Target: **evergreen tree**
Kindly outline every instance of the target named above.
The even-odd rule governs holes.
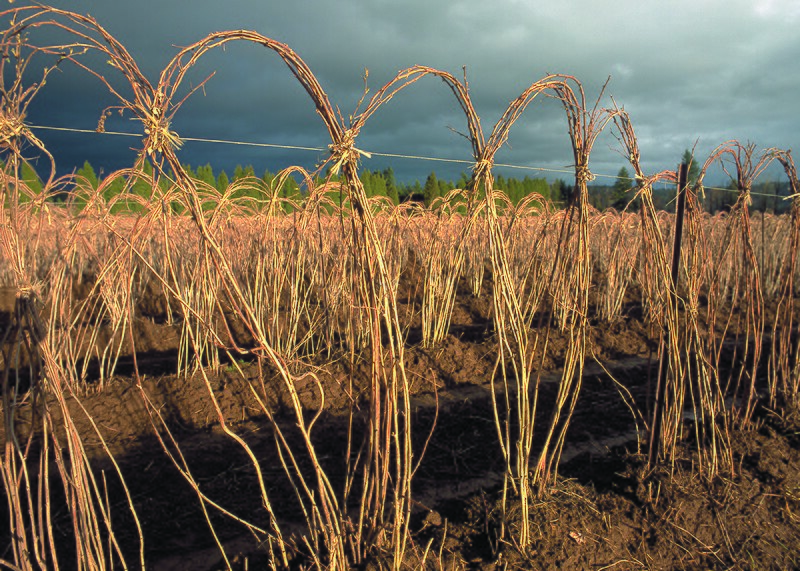
[[[292,176],[288,176],[285,181],[281,189],[280,193],[282,197],[291,199],[296,200],[300,198],[299,186],[296,180]]]
[[[395,205],[399,204],[400,200],[398,188],[396,184],[387,188],[387,195],[392,201]]]
[[[220,193],[224,193],[227,189],[230,183],[228,176],[224,170],[219,173],[216,182],[216,188]]]
[[[520,184],[521,188],[521,193],[524,197],[536,192],[538,178],[536,180],[527,175],[523,179]],[[548,186],[547,196],[549,196],[549,184]]]
[[[233,182],[245,180],[249,183],[245,186],[240,186],[232,195],[233,198],[240,198],[247,197],[259,200],[263,199],[263,190],[258,184],[256,180],[254,169],[251,165],[244,167],[237,165],[234,171]]]
[[[128,212],[140,212],[142,207],[139,201],[132,196],[137,196],[148,200],[152,197],[154,190],[152,186],[153,166],[149,160],[144,160],[142,167],[141,176],[127,178],[123,177],[118,177],[111,182],[106,188],[103,194],[106,200],[111,200],[116,197],[118,197],[111,208],[111,213]]]
[[[213,188],[216,187],[217,181],[213,169],[209,163],[205,165],[197,168],[196,174],[197,180],[202,182]]]
[[[388,166],[383,172],[383,177],[385,181],[386,191],[386,195],[392,200],[394,204],[399,204],[399,196],[398,187],[395,175],[392,168]]]
[[[276,175],[270,172],[267,168],[264,173],[261,178],[261,179],[265,186],[268,192],[274,191],[273,186]]]
[[[550,186],[545,178],[535,178],[533,187],[533,191],[536,192],[546,199],[551,200]]]
[[[452,184],[448,181],[443,180],[439,179],[438,182],[439,192],[439,196],[444,197],[454,188]]]
[[[367,198],[374,196],[373,185],[373,179],[372,175],[369,170],[364,170],[359,174],[359,178],[361,181]]]
[[[552,201],[556,202],[560,202],[567,203],[569,199],[566,182],[562,179],[556,179],[550,186],[550,196]]]
[[[193,179],[197,179],[197,175],[193,168],[190,164],[183,164],[182,167],[188,176]],[[174,174],[173,172],[173,176],[174,178]]]
[[[76,171],[76,178],[80,178],[85,179],[85,182],[89,184],[94,190],[98,187],[99,181],[94,169],[87,159],[81,168]]]
[[[692,153],[689,149],[686,149],[683,154],[681,160],[682,163],[689,165],[689,170],[687,174],[687,181],[689,186],[693,186],[695,185],[700,174],[700,167],[696,159],[693,158]]]
[[[23,160],[20,170],[20,177],[34,195],[40,195],[43,189],[43,184],[39,176],[33,168],[28,162]],[[22,201],[22,196],[19,197]]]
[[[432,171],[428,176],[422,190],[423,194],[423,198],[425,206],[429,206],[439,195],[439,184],[435,172]]]
[[[493,188],[496,190],[501,190],[506,192],[510,199],[510,195],[508,192],[508,183],[502,174],[498,174],[494,179],[494,184]]]
[[[99,181],[94,169],[87,159],[79,170],[76,171],[75,184],[71,190],[72,200],[78,211],[83,210],[86,204],[91,191],[99,186]]]
[[[618,172],[616,181],[612,187],[610,201],[610,205],[617,210],[620,211],[624,209],[628,203],[629,199],[627,193],[633,185],[629,172],[626,167],[622,167]]]
[[[372,174],[372,186],[373,196],[387,196],[387,183],[382,173],[378,171],[374,171]]]
[[[512,177],[506,180],[506,193],[511,202],[516,206],[523,199],[526,194],[524,185],[518,180]]]
[[[131,192],[139,196],[147,198],[151,197],[155,189],[152,188],[153,166],[149,160],[145,160],[142,169],[143,177],[137,177],[131,188]]]
[[[553,193],[558,192],[560,198],[559,201],[562,207],[566,208],[571,205],[574,198],[573,196],[574,192],[574,186],[565,182],[559,178],[556,182],[558,183],[557,187],[553,189]]]

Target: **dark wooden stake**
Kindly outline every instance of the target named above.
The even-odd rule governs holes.
[[[656,396],[654,404],[649,443],[648,468],[654,467],[657,460],[661,436],[661,428],[663,420],[663,412],[666,390],[670,343],[670,336],[674,334],[669,328],[668,322],[662,338],[656,390]],[[677,287],[679,275],[683,226],[684,220],[688,166],[685,162],[679,166],[678,175],[678,190],[676,210],[676,218],[671,273],[671,287],[668,293],[668,303],[677,304]]]

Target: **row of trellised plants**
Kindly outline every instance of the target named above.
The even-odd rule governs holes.
[[[655,210],[651,191],[656,182],[678,183],[676,172],[643,173],[633,127],[624,109],[587,104],[581,84],[571,76],[549,75],[531,84],[508,108],[487,138],[463,80],[424,65],[404,70],[364,102],[364,108],[346,125],[305,63],[287,46],[251,31],[218,32],[178,51],[153,85],[122,46],[92,18],[47,7],[23,7],[4,12],[1,135],[3,161],[0,212],[3,407],[5,446],[0,462],[9,516],[7,563],[21,569],[70,567],[51,530],[54,510],[70,512],[75,541],[70,550],[80,569],[146,565],[143,539],[130,562],[131,547],[118,544],[106,501],[67,403],[104,388],[123,354],[137,355],[131,324],[142,316],[138,300],[160,298],[168,324],[179,330],[178,373],[202,379],[225,434],[246,453],[260,479],[260,501],[271,522],[267,529],[250,526],[278,568],[286,567],[299,548],[317,568],[346,569],[377,556],[395,570],[435,555],[414,545],[410,528],[414,472],[421,459],[412,453],[412,416],[406,354],[409,329],[418,323],[423,347],[436,347],[447,336],[459,286],[466,284],[473,296],[489,296],[497,366],[491,382],[498,443],[506,462],[503,497],[520,507],[513,525],[503,526],[498,539],[524,552],[532,548],[531,501],[551,490],[580,388],[592,330],[621,319],[631,298],[638,301],[666,370],[654,462],[672,462],[679,441],[696,439],[697,469],[706,479],[736,471],[729,440],[732,430],[748,427],[760,402],[789,415],[799,404],[795,313],[800,227],[797,176],[790,153],[725,142],[704,163],[698,183],[686,191],[685,231],[676,283],[670,265],[676,216]],[[314,174],[292,167],[279,174],[271,188],[280,190],[289,176],[302,181],[305,193],[289,206],[278,190],[256,209],[238,191],[239,180],[221,195],[186,173],[179,159],[180,138],[169,126],[188,93],[183,79],[199,58],[234,41],[254,42],[280,57],[310,96],[331,138],[331,158]],[[356,137],[379,106],[428,75],[441,80],[464,112],[475,164],[469,184],[424,208],[367,198],[359,176]],[[110,89],[119,110],[141,121],[145,136],[137,164],[109,176],[95,189],[79,178],[50,176],[35,193],[21,174],[31,152],[55,160],[24,122],[30,101],[45,87],[46,75],[69,64]],[[532,195],[515,205],[494,190],[493,159],[524,110],[538,97],[554,98],[564,106],[575,166],[575,198],[565,209],[552,210],[545,199]],[[245,359],[269,369],[288,398],[291,423],[280,422],[262,383],[251,384],[305,518],[304,532],[292,537],[276,515],[259,457],[223,416],[210,374],[223,363]],[[346,458],[344,488],[323,468],[313,429],[321,410],[309,412],[297,392],[297,379],[313,378],[312,360],[322,354],[341,355],[367,363],[363,424],[351,424],[350,443],[363,446],[356,462]],[[613,129],[637,179],[629,194],[641,204],[637,213],[595,212],[587,202],[588,162],[595,139],[605,129]],[[751,217],[748,208],[753,181],[773,160],[783,164],[795,198],[790,215]],[[710,217],[698,203],[706,169],[723,160],[737,182],[738,200],[727,214]],[[543,411],[539,380],[549,338],[567,339],[555,401]],[[135,367],[130,381],[139,388],[163,452],[181,464],[167,423],[150,401]],[[401,304],[402,275],[413,270],[419,278],[419,302]],[[13,420],[23,406],[39,407],[38,428],[20,431]],[[42,29],[56,28],[73,38],[60,45],[35,40]],[[105,184],[145,185],[156,192],[104,194]],[[81,209],[58,207],[49,199],[66,191],[81,198]],[[188,470],[183,473],[206,510],[221,509],[202,493]],[[316,182],[324,172],[336,174],[343,201],[331,199],[331,182]],[[108,69],[127,80],[128,92],[110,88]],[[54,484],[66,490],[65,506],[49,504]],[[115,215],[115,201],[136,201],[136,211]],[[690,434],[682,419],[688,408],[696,419]],[[101,53],[103,69],[92,68],[89,53]],[[127,506],[142,538],[134,499]],[[38,64],[42,78],[30,85],[26,80]],[[127,474],[116,468],[123,490]],[[721,349],[733,341],[734,355]]]

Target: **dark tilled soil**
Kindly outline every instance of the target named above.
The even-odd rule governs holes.
[[[558,484],[534,503],[531,514],[534,542],[524,557],[512,542],[519,512],[510,499],[507,522],[501,516],[504,465],[492,405],[492,390],[503,399],[501,383],[492,388],[496,351],[487,302],[460,294],[449,336],[435,349],[423,349],[414,342],[420,331],[410,329],[406,361],[412,393],[413,439],[419,466],[414,479],[413,544],[408,555],[408,568],[460,569],[800,569],[800,425],[759,408],[754,429],[731,435],[736,472],[708,481],[687,438],[673,464],[647,473],[641,452],[648,388],[656,376],[655,344],[640,321],[630,313],[613,325],[596,325],[591,336],[581,395],[564,448]],[[137,382],[131,353],[121,355],[117,376],[102,387],[67,397],[68,408],[96,470],[106,476],[116,534],[131,563],[138,559],[138,534],[106,447],[121,468],[143,532],[146,565],[152,569],[212,570],[226,567],[207,524],[209,518],[235,569],[257,569],[266,566],[267,552],[242,524],[208,504],[205,514],[196,490],[234,515],[266,530],[270,523],[262,502],[258,475],[248,453],[225,430],[237,434],[255,455],[272,507],[286,534],[303,528],[302,513],[276,450],[275,433],[249,387],[256,386],[292,445],[302,448],[288,398],[273,370],[250,360],[176,377],[178,329],[157,316],[160,306],[151,300],[135,323]],[[310,377],[300,378],[296,384],[302,404],[312,415],[321,405],[319,385],[324,388],[325,402],[311,437],[335,489],[342,488],[349,427],[362,434],[365,364],[351,366],[347,356],[311,359],[318,384]],[[541,362],[541,425],[543,430],[558,381],[566,342],[555,336]],[[72,527],[64,510],[54,515],[56,537],[69,545]],[[30,405],[20,407],[16,428],[23,437],[30,427]],[[52,400],[47,405],[58,422],[62,413]],[[364,568],[380,568],[380,557]]]

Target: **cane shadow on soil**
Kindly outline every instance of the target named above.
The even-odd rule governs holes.
[[[493,556],[492,535],[497,516],[494,506],[502,487],[505,462],[499,447],[490,386],[451,381],[439,393],[418,392],[412,397],[411,414],[414,458],[420,461],[413,483],[412,533],[440,532],[444,519],[463,530],[477,528],[464,552],[486,560]],[[197,494],[166,454],[149,425],[141,427],[135,441],[115,456],[125,479],[143,529],[148,567],[155,569],[178,569],[176,561],[204,553],[205,560],[194,559],[190,569],[218,569],[222,562]],[[176,382],[174,378],[154,383],[160,413],[201,491],[234,514],[265,530],[269,528],[269,515],[262,504],[258,474],[246,452],[213,420],[204,422],[188,407],[208,397],[204,384],[185,388],[198,393],[191,400],[163,383]],[[300,504],[278,456],[273,428],[263,416],[253,416],[229,425],[249,445],[258,461],[272,509],[286,534],[302,530],[305,524]],[[578,403],[567,439],[566,453],[577,443],[631,430],[632,418],[606,380],[599,375],[584,379],[584,398]],[[339,497],[344,486],[348,431],[352,429],[352,462],[362,448],[361,436],[367,434],[365,410],[355,412],[351,429],[348,409],[322,412],[311,434],[320,462]],[[115,532],[129,562],[138,560],[138,537],[125,494],[108,460],[98,459],[92,463],[100,481],[104,471]],[[267,565],[267,556],[245,526],[209,506],[208,516],[231,557],[241,553],[254,568]],[[561,475],[613,489],[627,488],[631,483],[616,478],[617,465],[595,452],[574,457],[562,467]],[[305,478],[313,483],[313,469],[305,451],[305,445],[287,406],[279,406],[278,422]],[[139,372],[157,375],[173,351],[139,354]],[[541,384],[540,411],[546,415],[554,402],[557,385],[549,377]],[[546,423],[543,415],[534,445],[534,457],[539,450]],[[505,421],[504,396],[497,394],[501,427]],[[69,521],[59,523],[65,544],[69,542]],[[641,371],[632,370],[628,384],[641,383]],[[351,494],[350,514],[357,510],[358,491]],[[449,370],[437,371],[437,377],[445,380]],[[104,401],[102,407],[114,407],[113,403]],[[213,390],[223,392],[224,386],[215,386]],[[518,429],[511,421],[511,435]],[[451,335],[451,346],[459,341]],[[221,375],[214,383],[225,383]],[[307,412],[309,422],[314,411]]]
[[[263,530],[270,530],[270,518],[262,500],[258,473],[245,450],[217,426],[187,427],[178,412],[165,405],[161,412],[175,442],[165,436],[166,447],[182,470],[165,453],[163,444],[153,433],[138,437],[136,445],[116,457],[132,498],[144,534],[147,569],[175,569],[178,561],[185,560],[184,569],[216,569],[224,565],[208,523],[212,524],[217,537],[232,558],[244,553],[250,565],[266,568],[269,558],[258,539],[249,533],[248,527],[207,504],[205,515],[197,492],[181,471],[188,468],[194,483],[205,496],[236,516]],[[300,529],[304,523],[295,491],[286,476],[277,454],[272,429],[263,422],[250,422],[230,427],[246,442],[258,459],[260,473],[266,488],[271,507],[284,530]],[[115,529],[130,533],[135,530],[124,492],[116,479],[109,478],[109,494],[113,508]],[[132,535],[121,539],[121,545],[133,547],[138,546],[138,539]],[[311,468],[299,454],[300,468],[311,482]],[[95,462],[95,470],[109,472],[111,468],[107,461]],[[128,562],[137,560],[138,554],[132,551],[125,554]],[[203,561],[196,558],[199,553],[205,553]]]
[[[475,323],[467,324],[452,324],[449,329],[449,334],[466,343],[472,343],[479,344],[488,341],[492,336],[491,324],[487,319],[485,323],[482,320]],[[422,327],[412,327],[407,330],[405,341],[405,347],[410,348],[419,347],[422,341]]]
[[[135,359],[130,355],[120,355],[113,373],[119,377],[133,378],[137,368],[140,375],[153,377],[176,374],[178,369],[178,349],[168,349],[166,350],[150,350],[137,353]],[[100,379],[100,360],[96,357],[92,357],[87,362],[82,359],[77,362],[76,370],[81,370],[85,367],[87,379]]]
[[[486,391],[474,397],[442,404],[432,436],[430,432],[437,414],[423,401],[412,408],[414,458],[422,458],[414,480],[413,525],[418,529],[438,513],[454,522],[467,518],[463,505],[463,499],[498,487],[502,474],[502,458],[498,451],[496,429],[485,416],[489,395]],[[196,492],[166,454],[151,430],[116,458],[126,481],[144,532],[148,568],[167,569],[176,556],[204,552],[222,561],[214,552],[214,542]],[[269,516],[262,503],[257,473],[245,451],[216,425],[192,428],[177,404],[167,401],[161,408],[161,413],[196,483],[204,494],[238,516],[263,529],[269,529]],[[272,508],[285,533],[302,530],[305,523],[296,493],[278,457],[273,429],[264,418],[252,418],[230,427],[248,444],[258,461]],[[316,422],[311,435],[321,463],[340,499],[345,477],[345,457],[350,419],[347,414],[324,412]],[[138,541],[124,492],[111,471],[112,467],[107,460],[98,460],[94,465],[96,472],[106,472],[113,518],[121,545],[127,546],[126,560],[136,561]],[[250,565],[267,561],[267,555],[249,535],[245,526],[209,507],[209,517],[221,542],[247,556]],[[313,487],[313,470],[300,435],[290,417],[278,420],[304,476]],[[351,454],[354,462],[362,443],[359,439],[367,432],[363,414],[354,418]],[[348,510],[355,517],[360,489],[360,479],[357,475]],[[173,453],[177,450],[169,442],[167,448]],[[213,562],[207,566],[195,569],[215,568]]]

